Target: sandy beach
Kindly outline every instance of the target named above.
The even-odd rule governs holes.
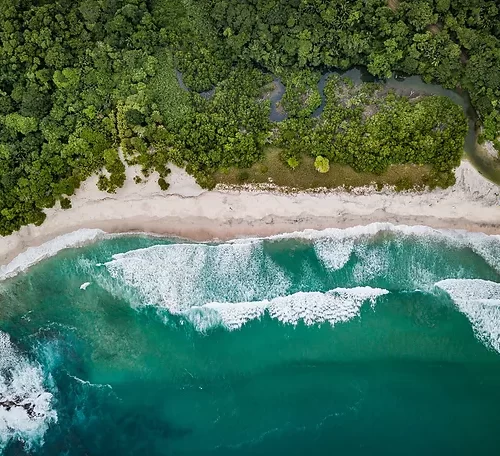
[[[160,190],[153,175],[149,181],[138,185],[132,182],[137,170],[128,168],[126,185],[114,194],[101,193],[95,185],[98,178],[93,177],[84,183],[72,199],[72,208],[64,211],[58,207],[47,210],[47,219],[41,227],[28,226],[9,236],[0,238],[0,265],[6,265],[19,254],[30,247],[40,245],[59,236],[83,228],[99,229],[108,233],[131,232],[143,232],[184,237],[196,240],[227,239],[250,236],[264,236],[307,229],[344,228],[378,222],[408,225],[424,225],[441,229],[460,229],[495,234],[500,234],[500,187],[483,178],[466,160],[456,169],[457,183],[448,189],[423,192],[395,193],[387,189],[380,192],[367,188],[351,192],[339,191],[320,193],[300,193],[286,194],[260,189],[203,191],[183,169],[173,167],[169,178],[170,188],[166,193]]]

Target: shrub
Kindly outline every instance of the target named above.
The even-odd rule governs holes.
[[[292,157],[287,160],[287,164],[294,170],[299,166],[299,162],[296,157]]]
[[[168,189],[170,186],[170,184],[166,182],[164,178],[159,178],[158,180],[158,184],[161,190],[164,191],[168,190]]]
[[[318,172],[323,173],[327,173],[329,170],[329,160],[326,158],[322,156],[317,156],[314,163],[315,168]]]
[[[60,204],[62,209],[67,210],[65,209],[70,209],[72,206],[70,199],[64,197],[60,199]]]

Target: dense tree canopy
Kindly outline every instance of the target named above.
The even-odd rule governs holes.
[[[337,68],[346,69],[356,65],[365,65],[373,75],[383,78],[389,77],[395,72],[422,76],[424,80],[437,82],[448,88],[462,87],[470,92],[473,102],[482,118],[487,118],[498,127],[498,104],[500,94],[500,8],[494,0],[411,0],[396,2],[398,6],[391,10],[386,0],[205,0],[217,29],[235,55],[242,59],[255,61],[276,74],[289,67],[310,68]]]
[[[64,195],[71,195],[80,182],[94,172],[106,167],[109,175],[100,180],[102,187],[112,189],[123,183],[123,166],[117,156],[117,107],[123,105],[123,110],[132,118],[132,106],[145,90],[145,81],[154,70],[153,50],[156,44],[152,35],[153,19],[144,2],[133,0],[124,2],[87,0],[79,2],[64,0],[56,2],[33,2],[22,0],[1,0],[0,5],[0,68],[0,234],[7,234],[27,223],[41,223],[44,218],[43,208],[52,206]]]
[[[393,10],[382,0],[0,0],[0,235],[8,234],[27,224],[44,222],[44,210],[60,201],[62,208],[70,208],[69,197],[90,174],[99,173],[99,188],[113,192],[125,182],[125,164],[139,164],[146,176],[155,169],[160,175],[159,186],[167,189],[168,161],[184,166],[204,187],[214,186],[213,173],[220,168],[247,167],[261,159],[267,143],[284,147],[284,159],[296,167],[302,151],[360,169],[380,172],[392,163],[427,163],[434,167],[440,185],[448,185],[452,178],[451,170],[457,164],[465,133],[463,113],[447,99],[436,97],[410,100],[367,86],[347,90],[344,83],[334,78],[326,86],[327,104],[320,118],[310,117],[322,102],[317,86],[321,71],[363,65],[377,78],[386,78],[395,73],[416,74],[449,88],[466,88],[484,126],[483,139],[497,141],[500,129],[500,9],[493,0],[418,0],[394,2]],[[269,123],[271,82],[278,75],[288,88],[279,108],[287,112],[288,120],[275,124]],[[344,99],[333,92],[344,89]]]

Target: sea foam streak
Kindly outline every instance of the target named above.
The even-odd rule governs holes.
[[[112,277],[137,293],[142,305],[155,305],[167,308],[172,313],[179,313],[197,305],[199,306],[212,301],[222,301],[230,302],[259,300],[286,293],[290,284],[280,267],[264,254],[261,242],[248,242],[215,245],[197,244],[176,244],[155,246],[114,255],[113,260],[104,264]]]
[[[342,268],[349,260],[354,247],[354,239],[346,237],[333,237],[327,238],[317,239],[314,243],[315,252],[318,258],[324,265],[326,267],[331,270],[337,270]]]
[[[448,279],[436,283],[436,286],[447,292],[455,303],[461,312],[466,315],[472,324],[475,331],[479,339],[488,346],[500,352],[500,283],[493,282],[479,279]]]
[[[442,243],[441,247],[457,249],[465,248],[471,250],[484,259],[487,264],[500,273],[500,236],[460,230],[441,230],[423,226],[394,225],[389,223],[375,223],[368,225],[342,229],[331,228],[320,231],[309,230],[272,236],[267,240],[274,241],[292,238],[313,241],[316,254],[325,267],[333,271],[343,268],[354,253],[357,260],[353,269],[354,284],[366,284],[378,277],[395,278],[394,271],[406,272],[390,286],[431,290],[437,280],[447,277],[456,277],[462,274],[453,263],[447,266],[442,263],[436,249]],[[416,249],[413,255],[406,252],[404,257],[397,257],[398,250],[388,251],[388,245],[383,243],[371,244],[370,240],[383,233],[393,234],[395,242],[399,243],[409,240],[413,241],[405,247],[415,244]],[[404,265],[404,270],[400,270],[400,265]]]
[[[45,432],[51,422],[57,422],[57,413],[51,409],[52,394],[46,391],[44,387],[44,376],[41,367],[35,363],[29,361],[17,352],[6,333],[0,332],[0,449],[5,447],[12,440],[21,440],[27,448],[33,445],[42,444]]]
[[[368,301],[374,304],[377,297],[387,294],[388,290],[368,287],[357,287],[355,288],[338,288],[325,292],[300,292],[287,296],[282,296],[267,300],[251,302],[228,303],[212,302],[199,307],[193,307],[184,313],[186,317],[197,329],[202,330],[221,324],[231,330],[238,329],[251,320],[260,318],[267,312],[271,318],[277,319],[283,323],[296,325],[301,320],[307,325],[317,324],[327,322],[333,325],[340,322],[345,322],[359,315],[360,309],[363,303]]]
[[[43,260],[54,256],[60,251],[67,248],[75,247],[79,247],[85,244],[96,241],[102,238],[107,234],[103,231],[98,229],[82,229],[57,237],[37,247],[30,247],[24,252],[20,254],[8,264],[0,267],[0,280],[12,277],[26,270],[31,266]]]

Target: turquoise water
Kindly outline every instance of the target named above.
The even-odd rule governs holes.
[[[200,244],[142,236],[104,238],[86,247],[67,249],[12,278],[0,282],[0,444],[4,455],[201,455],[406,454],[497,454],[500,436],[500,237],[383,226],[362,229],[334,230],[220,244]]]

